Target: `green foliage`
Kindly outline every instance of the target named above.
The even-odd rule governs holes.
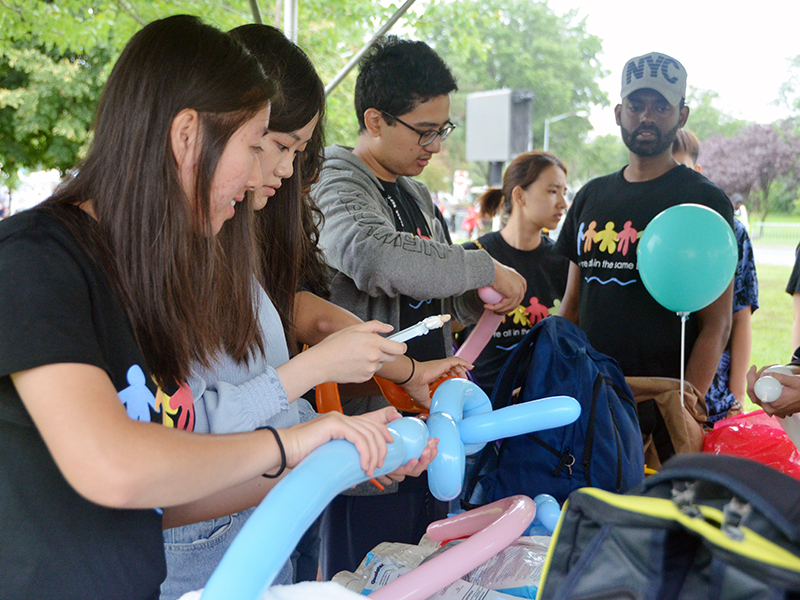
[[[5,64],[0,63],[0,132],[4,141],[0,149],[0,165],[9,178],[10,187],[14,187],[18,168],[55,167],[63,172],[75,165],[84,146],[89,138],[88,129],[93,117],[96,101],[99,96],[104,78],[103,68],[107,60],[104,52],[96,48],[94,55],[60,57],[46,54],[35,48],[9,48],[4,52]]]
[[[719,99],[719,95],[715,91],[698,89],[690,87],[687,96],[687,104],[690,108],[690,115],[687,128],[694,132],[701,141],[715,136],[730,137],[738,135],[749,123],[725,114],[714,105]]]
[[[310,57],[325,84],[331,81],[383,23],[395,12],[397,6],[386,6],[370,0],[351,0],[347,2],[340,0],[302,0],[299,4],[299,21],[298,44]],[[353,105],[354,88],[357,71],[357,66],[338,85],[328,96],[326,111],[326,132],[327,142],[354,145],[357,138],[358,126]],[[394,27],[399,27],[407,23],[407,19],[403,19]]]
[[[800,114],[800,55],[798,55],[789,60],[789,66],[787,70],[787,80],[781,85],[780,92],[781,103],[790,109],[796,114]]]
[[[776,364],[786,364],[791,356],[792,301],[792,297],[784,291],[792,270],[792,266],[780,266],[757,264],[757,272],[759,287],[759,300],[760,308],[752,315],[752,338],[751,363],[761,367]]]
[[[418,36],[432,45],[449,64],[459,80],[459,92],[454,95],[451,111],[455,121],[463,124],[465,117],[465,97],[471,93],[504,88],[530,90],[535,94],[533,124],[534,146],[541,146],[543,140],[544,120],[565,113],[588,110],[592,105],[608,105],[608,99],[597,83],[605,73],[600,67],[597,57],[601,50],[601,39],[588,33],[583,20],[577,22],[574,11],[561,16],[555,14],[545,3],[527,0],[463,0],[456,2],[437,0],[426,7],[425,12],[414,25]],[[580,163],[581,146],[591,126],[586,118],[568,118],[551,128],[550,149],[569,163]],[[448,142],[454,162],[450,168],[468,168],[464,160],[464,128],[454,133]],[[479,173],[484,166],[472,165],[471,172]]]
[[[223,28],[229,28],[250,21],[249,2],[242,0],[235,6],[213,0],[186,1],[104,0],[3,0],[0,6],[0,166],[0,174],[13,189],[18,169],[56,168],[63,172],[77,163],[88,142],[97,101],[112,64],[129,38],[147,22],[172,14],[184,13],[201,14],[205,20]]]
[[[249,0],[0,0],[0,174],[13,188],[17,169],[59,168],[62,172],[76,164],[89,139],[96,103],[111,67],[129,38],[148,22],[174,14],[199,14],[206,22],[225,30],[253,21]],[[313,60],[324,82],[329,82],[397,7],[365,0],[303,0],[299,4],[298,26],[299,44]],[[326,124],[329,143],[354,143],[358,133],[352,102],[355,75],[353,71],[329,97]],[[263,22],[281,27],[275,20],[283,0],[263,1],[259,2]],[[396,27],[407,26],[408,19],[400,21]]]
[[[569,169],[570,181],[584,183],[595,177],[611,173],[620,169],[629,162],[628,150],[622,141],[619,135],[596,136],[593,140],[584,144],[579,160],[573,165],[568,165]]]

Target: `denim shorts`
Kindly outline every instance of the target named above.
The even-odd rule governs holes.
[[[163,531],[167,569],[167,576],[161,587],[161,600],[176,600],[186,593],[203,588],[238,533],[254,509],[250,509],[233,515]],[[292,572],[291,561],[286,562],[272,585],[284,585],[292,583]]]

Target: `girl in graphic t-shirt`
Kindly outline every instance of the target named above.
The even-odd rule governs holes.
[[[506,220],[500,231],[486,234],[473,243],[464,244],[468,248],[483,248],[499,262],[515,269],[526,279],[527,289],[522,304],[506,316],[495,335],[475,362],[475,367],[472,372],[478,383],[490,396],[497,376],[513,348],[536,323],[550,314],[550,310],[562,299],[566,284],[569,261],[553,251],[553,241],[546,232],[554,230],[558,225],[566,208],[566,166],[551,153],[532,151],[517,156],[509,165],[504,175],[502,188],[490,188],[478,199],[482,214],[490,218],[502,209]]]
[[[192,17],[176,16],[149,24],[132,38],[114,67],[100,100],[91,149],[77,171],[41,206],[0,222],[0,371],[0,517],[4,525],[4,543],[0,549],[0,598],[156,598],[165,573],[161,521],[192,506],[223,515],[262,498],[269,481],[261,476],[295,465],[318,445],[335,438],[353,441],[369,476],[383,461],[391,437],[385,425],[399,415],[390,409],[352,419],[334,413],[286,429],[253,431],[234,435],[198,435],[161,425],[161,420],[190,429],[195,419],[185,385],[192,363],[208,367],[220,351],[242,363],[264,352],[264,336],[258,324],[252,277],[257,268],[252,241],[252,192],[261,186],[260,154],[268,121],[272,87],[255,60],[236,40]],[[346,329],[276,372],[288,390],[311,371],[318,380],[363,380],[406,348],[379,336],[390,328],[376,322]],[[217,238],[224,224],[230,233]]]

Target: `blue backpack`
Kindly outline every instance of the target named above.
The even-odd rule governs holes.
[[[486,446],[475,463],[463,496],[465,507],[491,502],[515,494],[525,494],[532,498],[541,493],[551,494],[562,504],[572,490],[588,486],[623,494],[644,481],[644,454],[635,401],[616,361],[592,348],[582,330],[565,318],[554,316],[541,320],[517,345],[498,376],[491,399],[495,411],[512,403],[531,402],[544,397],[559,395],[572,396],[580,402],[582,411],[579,419],[568,426],[514,437]],[[516,388],[521,388],[516,399],[511,396]]]

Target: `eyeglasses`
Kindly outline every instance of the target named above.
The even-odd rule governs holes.
[[[419,139],[418,142],[420,146],[425,146],[430,144],[439,136],[441,136],[441,142],[445,141],[456,127],[456,125],[448,121],[448,122],[442,129],[436,130],[420,130],[412,126],[398,118],[384,111],[380,111],[384,116],[395,120],[419,135]]]

